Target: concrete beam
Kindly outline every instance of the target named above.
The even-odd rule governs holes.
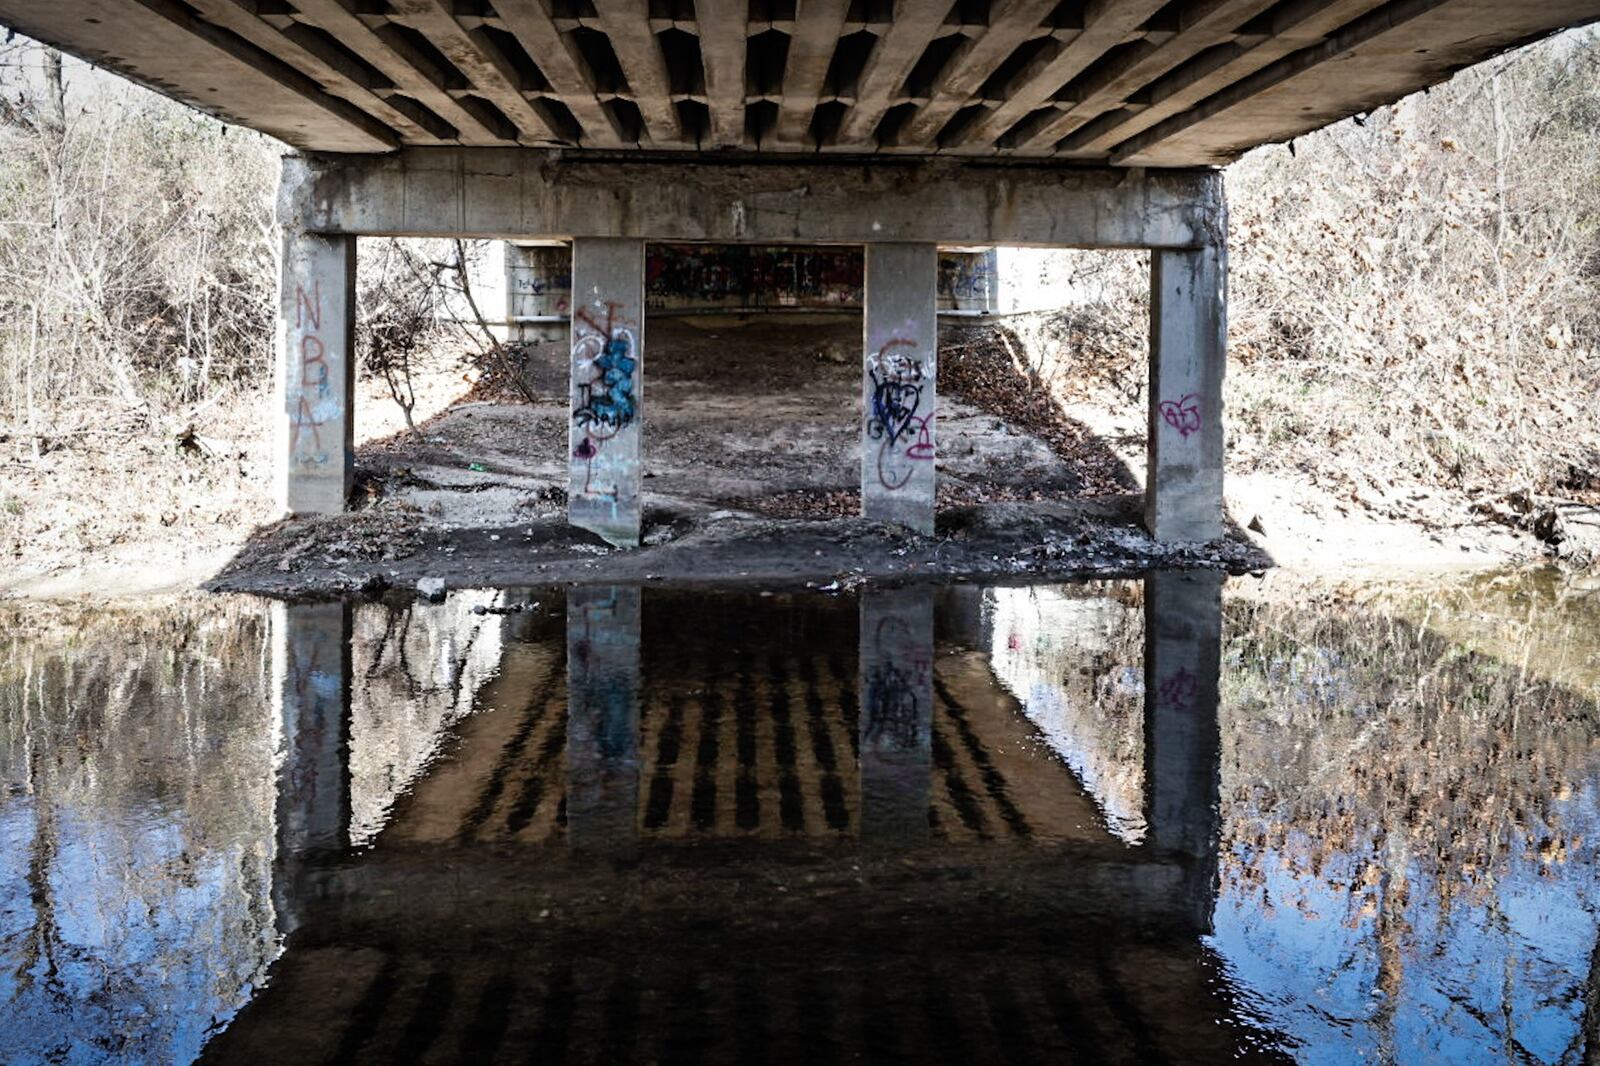
[[[934,533],[936,503],[935,438],[937,351],[937,247],[932,244],[874,244],[867,245],[865,256],[864,364],[862,389],[861,476],[862,514],[869,520],[898,523],[925,535]]]
[[[0,0],[0,24],[14,29],[222,119],[251,127],[303,148],[383,153],[399,144],[398,134],[369,113],[324,89],[312,77],[232,31],[199,18],[188,5],[170,2],[113,0],[75,0],[71,3],[33,0]]]
[[[323,236],[290,230],[284,233],[277,346],[278,366],[277,394],[282,398],[276,409],[277,498],[280,509],[289,514],[342,513],[352,485],[354,458],[353,431],[356,240],[349,236]]]
[[[1222,388],[1226,359],[1227,308],[1225,243],[1191,252],[1159,250],[1152,253],[1151,311],[1145,521],[1153,537],[1162,542],[1205,542],[1220,536],[1223,530],[1224,433]]]
[[[571,389],[569,437],[569,521],[618,546],[635,547],[639,544],[642,513],[642,424],[644,317],[644,244],[638,240],[604,238],[575,240],[572,253],[573,301],[571,324]]]
[[[277,209],[284,225],[312,232],[392,236],[552,239],[619,237],[665,241],[748,243],[865,243],[875,241],[1100,248],[1194,248],[1213,243],[1222,209],[1221,177],[1213,171],[1130,171],[949,160],[752,164],[678,159],[655,161],[594,153],[580,157],[530,149],[415,148],[381,157],[350,155],[287,156]]]

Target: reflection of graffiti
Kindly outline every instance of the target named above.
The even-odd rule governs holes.
[[[862,255],[859,248],[831,248],[683,245],[654,249],[647,258],[647,305],[653,308],[704,306],[750,308],[769,306],[823,307],[860,306],[862,293]]]
[[[588,307],[575,312],[573,324],[573,388],[572,419],[583,435],[574,447],[572,457],[590,463],[583,492],[589,492],[592,463],[606,443],[634,423],[637,413],[635,375],[638,365],[637,336],[619,313],[623,305],[615,302],[605,302],[602,322]]]
[[[922,701],[918,693],[927,690],[931,671],[930,649],[911,634],[904,618],[892,615],[879,619],[873,635],[871,665],[866,672],[864,738],[882,748],[914,749],[921,743]]]
[[[1184,711],[1190,710],[1198,693],[1199,679],[1182,667],[1177,672],[1159,686],[1158,691],[1162,704],[1175,710]]]
[[[321,438],[321,428],[338,415],[338,400],[333,393],[331,372],[326,357],[326,347],[320,336],[322,313],[320,281],[313,281],[310,295],[300,284],[296,286],[296,328],[300,333],[300,372],[295,409],[290,420],[290,450],[293,461],[317,465],[326,464],[330,458]],[[311,448],[302,452],[302,439],[309,432]]]
[[[877,467],[880,484],[887,489],[896,490],[906,485],[914,474],[914,462],[933,460],[935,453],[932,432],[933,413],[919,414],[926,377],[922,360],[915,358],[903,349],[916,350],[916,341],[897,337],[889,341],[869,356],[867,369],[872,389],[866,426],[868,437],[879,442]]]
[[[913,748],[917,745],[919,726],[919,703],[912,671],[899,668],[892,663],[875,664],[869,671],[867,682],[867,721],[865,735],[868,741],[896,748]]]
[[[1165,422],[1174,428],[1185,438],[1192,433],[1200,430],[1202,421],[1198,394],[1186,394],[1177,401],[1162,401],[1158,407]]]

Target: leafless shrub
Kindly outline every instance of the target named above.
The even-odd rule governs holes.
[[[382,378],[412,433],[421,436],[412,417],[417,402],[412,374],[418,359],[439,345],[444,326],[446,294],[439,280],[439,272],[426,256],[422,242],[389,239],[364,242],[359,275],[357,345],[364,371]]]
[[[1497,491],[1518,487],[1546,491],[1592,483],[1600,432],[1593,406],[1600,397],[1600,51],[1600,33],[1572,32],[1473,69],[1434,90],[1283,146],[1262,148],[1228,170],[1231,211],[1230,462],[1301,468],[1334,482],[1409,481]],[[1148,281],[1140,261],[1084,254],[1108,297],[1066,315],[1085,368],[1122,382],[1142,375]]]
[[[265,381],[270,363],[277,246],[271,195],[279,150],[265,137],[226,127],[151,93],[116,91],[82,67],[63,78],[58,55],[35,45],[18,43],[0,58],[0,284],[0,419],[35,432],[74,430],[89,411],[101,418],[109,408],[142,421],[162,406],[210,397],[217,389]]]

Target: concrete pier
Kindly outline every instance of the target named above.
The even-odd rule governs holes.
[[[610,238],[578,238],[573,245],[573,304],[571,316],[571,399],[569,435],[569,521],[617,546],[633,547],[639,544],[641,521],[644,306],[644,242],[639,240]]]
[[[1215,572],[1154,572],[1145,579],[1145,788],[1146,846],[1184,861],[1188,872],[1185,895],[1198,926],[1208,927],[1215,891],[1220,825],[1219,801],[1220,755],[1219,705],[1223,575]]]
[[[621,586],[571,588],[567,604],[568,665],[567,792],[567,838],[573,848],[594,851],[612,851],[636,842],[640,765],[639,734],[641,589]]]
[[[354,478],[353,418],[356,241],[352,236],[325,236],[286,229],[283,245],[277,351],[278,365],[277,390],[282,399],[277,411],[275,436],[280,463],[277,470],[276,498],[282,510],[288,514],[342,513]]]
[[[1219,235],[1216,243],[1190,250],[1152,252],[1151,312],[1147,460],[1146,526],[1157,540],[1169,542],[1205,542],[1220,536],[1223,530],[1223,480],[1224,446],[1222,388],[1226,357],[1226,247]]]
[[[866,519],[900,524],[927,536],[934,532],[935,510],[937,293],[937,246],[924,243],[885,243],[866,246],[861,481],[862,513]]]
[[[506,242],[504,251],[507,339],[514,342],[560,341],[567,338],[571,311],[572,283],[572,254],[570,246],[565,244],[529,244]]]
[[[928,839],[928,815],[932,766],[931,743],[933,695],[934,590],[927,586],[901,589],[863,589],[860,607],[860,702],[859,741],[861,784],[860,834],[863,841],[910,842]]]

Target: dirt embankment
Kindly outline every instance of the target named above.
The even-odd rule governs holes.
[[[852,318],[652,320],[646,376],[646,545],[635,551],[618,551],[564,524],[567,412],[564,352],[551,345],[530,351],[528,376],[538,404],[477,393],[447,364],[422,377],[421,436],[406,434],[379,385],[365,382],[358,403],[358,497],[352,514],[268,523],[270,470],[262,425],[234,412],[230,440],[210,437],[202,424],[198,446],[175,439],[121,461],[52,466],[15,451],[5,457],[6,491],[32,517],[9,528],[11,565],[1,588],[24,594],[122,593],[187,586],[291,594],[410,585],[427,576],[455,585],[612,581],[846,583],[875,578],[998,578],[1121,574],[1168,566],[1259,570],[1275,564],[1332,574],[1493,568],[1541,557],[1537,540],[1462,509],[1455,524],[1392,517],[1320,495],[1309,485],[1257,476],[1230,479],[1230,535],[1213,545],[1173,550],[1154,544],[1139,526],[1144,414],[1138,405],[1102,395],[1069,396],[1039,377],[1021,337],[987,328],[947,327],[941,339],[938,460],[940,519],[935,537],[920,537],[858,519],[859,321]],[[161,502],[175,474],[190,491],[181,510]]]

